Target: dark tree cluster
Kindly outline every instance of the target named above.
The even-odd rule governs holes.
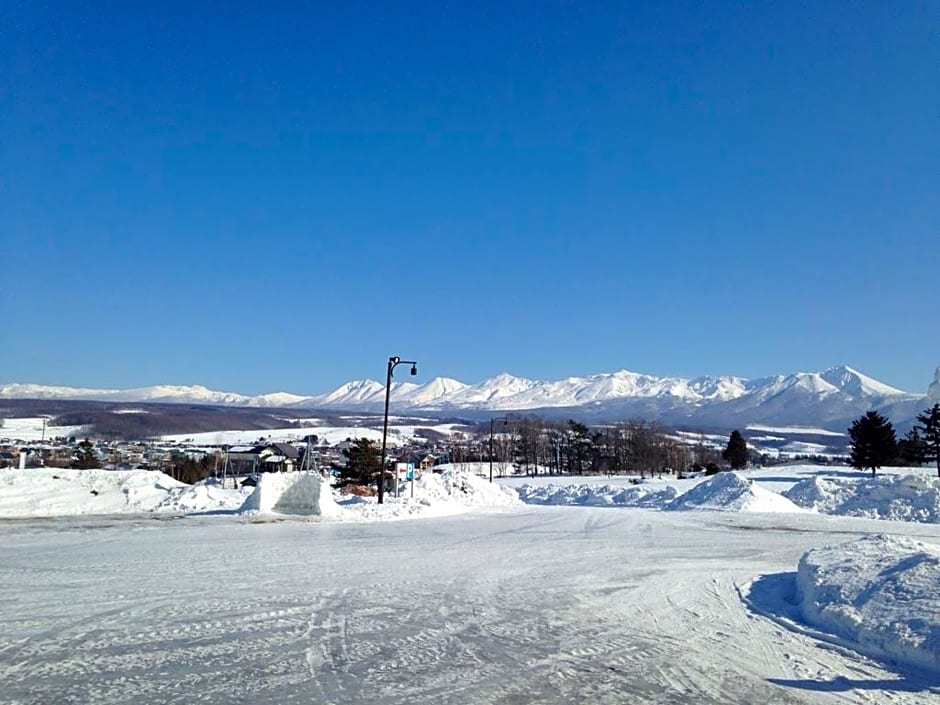
[[[894,427],[887,418],[875,411],[870,411],[854,421],[848,431],[851,442],[850,458],[853,467],[860,469],[871,469],[873,476],[879,467],[892,464],[920,466],[925,462],[936,462],[938,474],[940,477],[940,404],[936,404],[917,416],[917,423],[901,441],[897,440]]]
[[[166,473],[178,481],[190,484],[194,484],[208,478],[214,472],[216,465],[216,457],[211,455],[204,455],[201,459],[197,460],[183,454],[175,454],[171,456]]]

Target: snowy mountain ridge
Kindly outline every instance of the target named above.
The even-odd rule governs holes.
[[[655,376],[624,370],[552,381],[531,380],[504,373],[471,386],[454,379],[438,377],[422,384],[394,381],[390,396],[397,409],[436,411],[511,411],[580,407],[587,412],[629,414],[683,420],[724,422],[740,420],[815,423],[840,420],[858,411],[886,406],[906,408],[924,397],[899,390],[843,365],[818,372],[803,372],[748,380],[732,376],[705,376],[694,379]],[[63,387],[28,384],[0,385],[0,398],[65,399],[96,401],[186,403],[258,407],[311,407],[380,412],[384,405],[385,385],[371,379],[352,380],[327,393],[309,396],[281,392],[251,396],[211,390],[201,385],[184,386],[162,385],[123,390]]]

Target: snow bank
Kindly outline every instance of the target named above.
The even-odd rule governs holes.
[[[673,511],[678,510],[701,509],[746,512],[799,512],[804,510],[786,497],[761,487],[749,479],[735,472],[721,472],[704,481],[678,497],[663,509]]]
[[[254,490],[244,502],[239,511],[244,512],[272,513],[298,515],[337,516],[342,513],[342,509],[336,504],[331,487],[318,473],[292,472],[288,473],[262,473]]]
[[[177,481],[162,472],[141,470],[123,471],[38,468],[25,470],[13,469],[0,470],[0,517],[37,517],[150,512],[181,513],[235,509],[244,501],[244,493],[237,490],[227,490],[203,484],[189,485]]]
[[[799,506],[829,514],[928,523],[940,523],[940,479],[914,475],[884,475],[876,477],[847,480],[826,479],[818,477],[808,478],[799,482],[783,494]]]
[[[788,499],[779,494],[759,486],[751,480],[737,473],[724,472],[707,479],[680,495],[675,486],[651,486],[642,484],[626,487],[610,485],[524,485],[519,488],[519,496],[525,503],[547,505],[615,506],[656,508],[668,510],[704,509],[749,512],[798,512],[803,510]]]
[[[518,489],[519,497],[522,501],[530,504],[551,505],[614,506],[661,508],[676,498],[678,491],[672,486],[653,488],[642,484],[625,488],[611,485],[591,485],[587,484],[563,486],[559,485],[535,485],[525,484]]]
[[[804,619],[814,626],[849,641],[863,652],[940,672],[940,548],[908,538],[873,535],[843,545],[812,550],[804,555],[800,561],[797,576],[797,598]]]

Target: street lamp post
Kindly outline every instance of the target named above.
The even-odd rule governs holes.
[[[491,484],[493,481],[493,464],[494,442],[494,421],[502,421],[504,426],[508,424],[508,418],[504,416],[505,417],[495,417],[490,420],[489,456],[489,480]]]
[[[384,497],[384,489],[386,469],[386,448],[391,378],[393,377],[393,371],[398,364],[411,364],[410,374],[413,376],[417,374],[417,361],[403,361],[397,356],[393,356],[389,358],[387,365],[387,370],[383,430],[380,475],[378,489],[378,504],[382,504]]]

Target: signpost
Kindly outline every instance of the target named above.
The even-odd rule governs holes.
[[[415,463],[395,463],[395,496],[400,497],[401,496],[398,491],[398,483],[402,480],[410,480],[414,477],[415,467]],[[411,496],[414,497],[414,487],[412,484],[411,491]]]
[[[415,470],[413,464],[409,464],[410,466],[406,473],[406,478],[410,483],[410,497],[413,498],[414,496],[414,490]]]
[[[414,476],[414,464],[412,463],[397,462],[395,465],[395,486],[394,490],[396,498],[400,496],[399,489],[399,484],[401,479],[409,480],[413,480]],[[411,497],[413,497],[413,483],[412,485]]]

